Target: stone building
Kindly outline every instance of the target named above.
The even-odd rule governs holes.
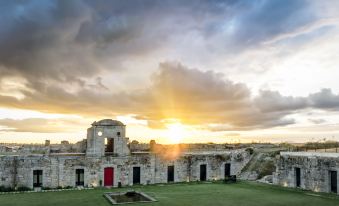
[[[273,183],[279,185],[287,187],[295,187],[318,192],[327,192],[338,193],[338,184],[339,158],[339,154],[337,153],[294,152],[281,152],[278,160],[277,165],[276,171],[273,175]]]
[[[246,151],[242,149],[229,151],[211,151],[195,153],[194,152],[180,153],[177,156],[170,158],[164,156],[160,153],[152,152],[130,152],[128,145],[129,139],[125,137],[126,126],[117,120],[105,119],[94,123],[87,131],[87,144],[85,153],[60,153],[20,155],[10,155],[0,156],[0,186],[13,187],[18,187],[23,186],[33,188],[47,187],[51,188],[71,186],[97,187],[98,186],[116,187],[119,185],[148,184],[174,182],[214,180],[222,179],[227,175],[234,175],[239,174],[242,168],[247,164],[250,159],[250,154]]]

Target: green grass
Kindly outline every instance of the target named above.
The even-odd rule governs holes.
[[[52,206],[106,206],[110,205],[107,200],[103,197],[103,192],[114,191],[123,191],[133,189],[138,191],[142,191],[156,198],[159,202],[150,203],[132,204],[135,205],[146,205],[153,206],[160,205],[173,206],[178,205],[193,206],[206,205],[210,206],[221,205],[254,206],[284,206],[297,206],[301,205],[314,206],[324,205],[329,206],[339,206],[339,196],[331,194],[326,194],[316,193],[294,189],[285,188],[249,182],[241,182],[234,184],[210,183],[200,183],[163,185],[139,186],[129,188],[113,189],[100,189],[77,191],[47,192],[45,193],[34,193],[12,194],[0,195],[0,206],[7,206],[21,205],[30,206],[43,206],[47,205]]]

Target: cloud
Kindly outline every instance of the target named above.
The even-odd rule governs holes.
[[[299,109],[303,109],[308,106],[307,99],[306,99],[302,97],[283,96],[278,92],[277,91],[261,90],[258,97],[256,97],[254,101],[257,107],[262,111],[267,112],[288,111],[294,111]]]
[[[125,62],[129,60],[147,56],[151,58],[159,51],[169,51],[173,49],[185,52],[186,47],[194,47],[196,42],[192,39],[201,39],[202,49],[217,51],[221,49],[223,53],[234,53],[237,47],[245,49],[248,45],[256,45],[282,32],[291,30],[310,22],[312,18],[308,7],[304,1],[250,1],[183,1],[94,1],[43,1],[35,0],[31,1],[17,1],[3,2],[0,9],[0,56],[0,72],[9,75],[21,76],[28,80],[28,86],[33,88],[40,87],[48,83],[74,84],[82,86],[92,77],[96,78],[106,71],[116,71],[123,70]],[[232,34],[225,33],[227,25],[234,25]],[[190,39],[181,46],[177,44],[183,39]]]
[[[243,1],[241,5],[243,9],[240,11],[244,11],[233,17],[233,21],[235,26],[231,33],[230,43],[233,47],[241,49],[250,47],[257,46],[277,36],[292,30],[292,31],[297,29],[316,20],[315,14],[312,11],[312,5],[303,0],[275,1],[264,0],[262,1]]]
[[[311,107],[328,110],[334,110],[338,111],[339,109],[339,94],[333,94],[331,89],[327,88],[323,89],[320,92],[309,95],[310,105]]]
[[[221,1],[217,0],[209,1],[175,1],[171,0],[159,1],[87,1],[83,0],[69,1],[34,1],[13,1],[1,3],[0,12],[0,80],[4,78],[22,78],[27,89],[34,91],[46,87],[51,84],[63,86],[68,91],[78,91],[86,87],[93,90],[104,88],[109,84],[126,85],[128,81],[118,77],[124,74],[139,76],[153,72],[152,67],[144,66],[144,62],[151,62],[156,63],[169,59],[189,59],[203,62],[214,61],[223,58],[228,55],[238,54],[282,34],[297,30],[315,21],[311,4],[304,1],[290,1],[286,2],[261,0],[255,1]],[[11,95],[22,99],[24,94]],[[129,80],[128,85],[138,86]]]
[[[294,111],[309,108],[327,110],[332,110],[339,111],[339,94],[334,94],[331,89],[327,88],[323,88],[318,92],[309,94],[307,97],[302,97],[282,96],[279,92],[266,90],[260,92],[259,96],[255,98],[255,102],[259,108],[263,111],[269,112],[284,111]]]
[[[35,110],[51,113],[79,114],[83,116],[107,117],[130,114],[148,121],[151,128],[162,128],[167,119],[179,119],[184,123],[194,125],[202,125],[213,130],[238,130],[264,128],[294,124],[295,120],[288,116],[307,108],[313,108],[327,110],[338,110],[338,96],[328,88],[304,97],[283,96],[277,91],[263,90],[254,98],[249,87],[243,83],[237,83],[204,66],[194,69],[177,62],[164,62],[164,60],[179,56],[184,62],[186,58],[204,62],[207,58],[224,60],[226,55],[238,55],[266,42],[295,37],[328,24],[319,22],[311,4],[304,1],[270,1],[266,0],[250,1],[147,1],[43,1],[2,1],[0,8],[0,106],[6,107]],[[146,85],[137,84],[132,79],[120,80],[125,73],[140,76],[156,71]],[[139,66],[146,61],[162,62],[157,69]],[[116,81],[120,81],[123,89],[116,87]],[[134,85],[134,89],[124,89],[126,85]],[[266,62],[269,57],[264,57],[264,65],[273,65]],[[241,59],[235,63],[239,65],[245,60]],[[209,124],[219,125],[213,128]],[[4,124],[10,125],[9,119]],[[112,77],[115,81],[107,81]]]
[[[230,125],[228,130],[264,128],[285,125],[294,123],[293,120],[283,118],[292,111],[281,111],[278,109],[262,110],[253,102],[250,91],[245,84],[235,83],[224,78],[223,74],[210,71],[203,72],[197,69],[191,69],[177,62],[165,62],[160,64],[157,72],[152,75],[150,86],[133,91],[116,93],[112,92],[106,92],[102,93],[88,89],[84,89],[76,93],[72,93],[64,90],[56,85],[49,85],[34,92],[21,91],[26,95],[24,99],[19,100],[13,97],[0,96],[1,106],[30,109],[45,112],[76,114],[87,116],[100,116],[111,117],[116,115],[135,114],[137,118],[149,121],[149,125],[159,127],[165,121],[172,119],[180,119],[183,123],[192,125],[225,124]],[[262,95],[260,101],[263,101],[268,96]],[[277,108],[282,108],[279,104]]]
[[[296,37],[300,35],[307,34],[322,28],[328,26],[337,26],[339,21],[339,18],[326,18],[324,19],[320,19],[309,24],[298,28],[296,28],[296,30],[291,32],[280,34],[266,42],[263,43],[265,44],[271,44],[287,39]]]
[[[91,68],[95,67],[92,62],[88,60],[90,56],[84,45],[75,45],[72,39],[73,32],[76,32],[77,26],[89,16],[89,12],[85,5],[78,1],[71,2],[67,1],[52,2],[48,1],[42,3],[38,1],[22,2],[13,2],[6,2],[4,7],[2,7],[1,18],[3,19],[0,23],[2,25],[0,43],[1,47],[0,52],[0,64],[14,74],[21,75],[30,80],[35,79],[40,80],[40,78],[51,78],[61,80],[65,80],[72,76],[84,74],[93,74]],[[81,58],[83,56],[88,58]]]
[[[328,122],[324,119],[308,119],[309,121],[315,124],[320,124]]]
[[[205,72],[195,69],[190,69],[179,63],[167,63],[160,64],[159,72],[153,76],[153,84],[146,93],[152,94],[154,99],[157,103],[152,107],[156,113],[143,114],[145,119],[157,120],[161,120],[165,118],[177,118],[188,124],[198,124],[203,125],[216,124],[219,126],[206,126],[213,130],[245,130],[283,126],[297,123],[294,119],[289,117],[289,115],[301,112],[309,108],[332,110],[337,109],[339,102],[337,99],[339,95],[333,94],[331,90],[325,89],[305,97],[282,96],[278,91],[261,91],[258,96],[253,97],[249,89],[245,84],[235,83],[224,78],[222,74],[217,73],[210,71]]]
[[[146,120],[150,128],[163,128],[168,121],[179,120],[184,124],[200,126],[214,131],[249,130],[274,127],[295,124],[295,120],[288,116],[310,108],[325,110],[339,110],[339,95],[333,94],[329,88],[305,97],[282,96],[278,91],[263,90],[257,96],[253,97],[249,88],[244,83],[236,83],[226,78],[220,73],[189,68],[177,62],[164,62],[159,64],[159,68],[151,77],[151,82],[149,86],[135,90],[120,92],[112,92],[106,89],[102,93],[100,88],[94,90],[86,88],[74,93],[66,91],[58,85],[49,85],[34,92],[22,91],[26,97],[22,99],[0,95],[0,106],[34,110],[53,113],[77,114],[88,117],[110,117],[121,115],[132,114],[138,119]]]
[[[190,9],[190,2],[177,4],[170,1],[137,1],[95,1],[47,1],[41,2],[36,0],[27,2],[15,1],[1,3],[0,38],[0,63],[8,73],[23,76],[31,81],[41,82],[51,79],[63,82],[76,82],[85,77],[90,77],[99,73],[104,70],[118,70],[122,68],[122,64],[125,60],[134,56],[143,55],[152,50],[163,47],[170,36],[170,32],[194,29],[200,21],[197,17],[204,12],[217,12],[217,2],[206,3],[198,2],[194,8]],[[192,18],[187,19],[183,25],[174,23],[187,17],[186,12],[192,13]],[[40,86],[30,82],[34,86]]]
[[[44,133],[51,133],[72,132],[77,131],[81,128],[82,129],[81,121],[73,119],[56,119],[32,118],[28,118],[26,119],[19,120],[15,119],[0,119],[0,127],[1,125],[0,131],[13,132],[23,132]]]

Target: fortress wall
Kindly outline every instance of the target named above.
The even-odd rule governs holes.
[[[43,187],[55,188],[58,187],[75,186],[75,173],[76,169],[84,169],[84,186],[95,187],[103,185],[104,179],[104,168],[109,167],[114,167],[114,186],[117,187],[119,182],[123,185],[133,185],[133,167],[140,167],[141,171],[140,176],[140,184],[167,183],[167,166],[174,165],[174,182],[198,181],[200,178],[200,164],[207,164],[207,180],[224,179],[224,163],[231,163],[231,174],[239,174],[242,168],[246,165],[250,158],[249,154],[241,149],[241,151],[227,152],[214,154],[213,152],[206,154],[184,154],[173,160],[166,160],[152,153],[131,154],[125,157],[97,157],[75,156],[32,155],[24,156],[0,156],[0,185],[8,187],[15,187],[24,186],[33,188],[33,170],[43,170]]]
[[[330,189],[330,171],[337,171],[339,174],[339,154],[324,153],[288,152],[281,152],[277,162],[277,167],[276,171],[273,176],[273,183],[279,185],[287,187],[297,187],[296,182],[296,168],[300,168],[300,188],[313,191],[320,192],[331,192]],[[336,178],[339,180],[339,177]]]

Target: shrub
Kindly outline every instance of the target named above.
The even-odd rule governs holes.
[[[239,162],[243,161],[244,159],[243,155],[240,153],[239,153],[235,155],[234,159]]]
[[[17,189],[17,191],[30,191],[31,189],[31,188],[24,186],[19,186]]]
[[[220,161],[226,161],[230,160],[230,156],[229,155],[223,156],[225,155],[216,155],[216,159],[218,159]]]
[[[246,148],[245,151],[248,152],[251,156],[254,152],[254,149],[250,147],[248,148]]]
[[[258,177],[260,179],[265,176],[268,175],[272,175],[272,174],[275,170],[276,168],[274,162],[275,161],[267,161],[263,163],[261,168],[260,169]]]
[[[0,192],[10,192],[14,191],[14,189],[10,187],[0,186]]]
[[[274,158],[278,155],[280,155],[280,149],[279,151],[275,151],[270,153],[269,154],[270,157]]]

